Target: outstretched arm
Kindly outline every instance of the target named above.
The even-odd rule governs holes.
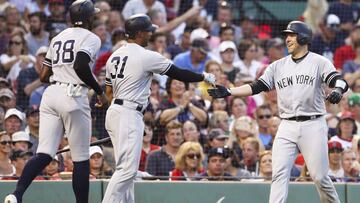
[[[170,77],[184,82],[197,82],[204,81],[213,84],[215,83],[215,76],[212,74],[204,72],[203,74],[198,74],[191,71],[181,69],[172,64],[168,71],[165,74]]]
[[[238,87],[228,89],[222,86],[218,85],[213,89],[208,89],[208,91],[209,95],[215,98],[222,98],[230,95],[243,97],[252,95],[257,94],[263,91],[267,91],[269,90],[267,86],[260,80],[256,80],[250,84],[246,84]]]

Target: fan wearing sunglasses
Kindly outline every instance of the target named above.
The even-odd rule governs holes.
[[[186,142],[182,144],[175,158],[175,169],[171,172],[172,176],[171,180],[185,180],[189,181],[194,180],[194,177],[205,171],[204,170],[202,164],[204,158],[202,146],[197,142],[193,142],[189,141],[191,142]]]
[[[14,175],[16,171],[15,167],[11,164],[10,156],[11,152],[11,148],[12,142],[10,136],[4,131],[2,132],[0,132],[0,178],[1,180],[3,176],[12,176]]]
[[[264,145],[268,145],[271,142],[272,138],[272,137],[268,131],[269,126],[268,121],[272,116],[270,106],[266,105],[262,105],[258,107],[257,108],[255,114],[256,120],[258,124],[259,128],[259,137]]]

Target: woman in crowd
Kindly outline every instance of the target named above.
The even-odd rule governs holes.
[[[256,77],[257,72],[261,69],[262,65],[261,62],[257,61],[256,59],[257,55],[258,47],[254,40],[246,39],[242,41],[241,41],[239,45],[238,46],[238,53],[239,57],[241,60],[237,63],[234,65],[240,68],[240,73],[247,74],[249,74],[254,80]]]
[[[239,97],[232,97],[230,101],[229,107],[230,113],[229,124],[230,122],[230,129],[232,129],[234,124],[235,120],[241,117],[242,116],[246,116],[247,114],[247,104],[245,98]]]
[[[203,168],[202,163],[204,159],[203,150],[200,144],[196,142],[186,142],[181,145],[181,146],[175,157],[175,169],[171,172],[171,176],[172,176],[171,180],[194,180],[193,178],[203,172],[205,172]]]
[[[356,134],[357,130],[356,122],[355,121],[352,112],[343,112],[340,117],[340,119],[337,125],[337,135],[332,137],[331,137],[330,141],[337,141],[341,143],[344,149],[351,148],[352,148],[352,140],[354,135]]]
[[[261,153],[259,157],[259,177],[263,179],[265,181],[271,181],[272,177],[272,152],[267,150]]]
[[[160,146],[159,146],[152,144],[151,145],[152,136],[153,138],[153,133],[154,125],[152,120],[144,118],[145,121],[143,122],[145,123],[144,134],[143,138],[141,155],[140,159],[139,170],[141,171],[145,171],[145,167],[147,156],[151,151],[154,151],[160,149]]]
[[[12,34],[9,41],[7,53],[2,54],[0,57],[0,62],[4,70],[7,75],[6,79],[12,81],[12,82],[16,81],[17,78],[20,71],[25,68],[30,68],[34,65],[35,61],[35,57],[29,54],[28,55],[27,45],[23,35],[20,31],[16,33]]]
[[[11,149],[12,142],[10,137],[5,131],[1,131],[3,132],[0,132],[0,178],[1,180],[2,176],[11,176],[15,175],[16,171],[15,167],[11,164],[11,161],[9,157],[10,157]]]
[[[109,166],[104,162],[103,153],[102,149],[98,146],[91,146],[90,149],[90,178],[99,179],[99,178],[110,177],[113,173]]]

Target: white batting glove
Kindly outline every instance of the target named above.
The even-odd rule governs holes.
[[[214,75],[213,74],[204,72],[203,74],[204,78],[204,81],[211,84],[215,86],[215,83],[216,79]]]

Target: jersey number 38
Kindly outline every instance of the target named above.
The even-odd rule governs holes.
[[[57,64],[60,60],[61,58],[61,63],[72,63],[74,59],[74,50],[73,52],[75,40],[68,40],[63,43],[61,42],[63,41],[56,41],[53,45],[54,51],[55,49],[55,54],[56,54],[54,59],[52,62],[53,64]]]

